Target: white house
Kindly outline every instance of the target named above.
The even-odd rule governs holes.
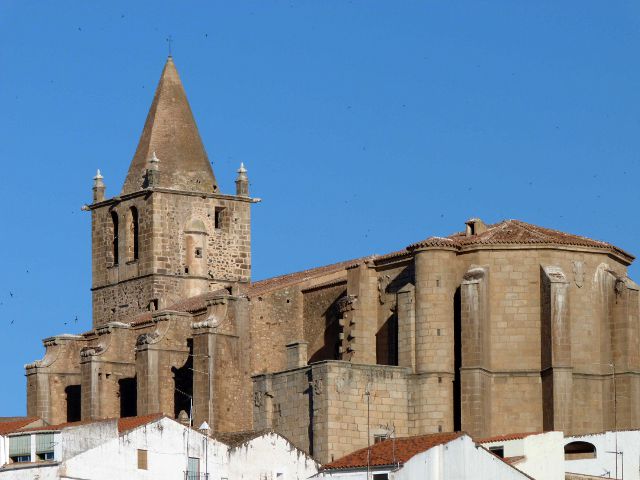
[[[322,470],[317,476],[326,480],[367,480],[368,476],[374,480],[413,480],[418,478],[428,480],[492,480],[496,479],[511,480],[522,480],[531,478],[482,446],[477,444],[466,434],[458,432],[435,434],[384,440],[367,448],[361,449],[324,466]]]
[[[502,435],[477,441],[495,454],[503,458],[509,463],[523,472],[538,480],[565,480],[564,454],[563,449],[565,441],[562,432],[551,431],[543,433],[521,433]]]
[[[228,444],[187,427],[171,419],[158,415],[41,427],[20,428],[3,435],[4,458],[8,459],[0,469],[0,480],[48,479],[76,479],[111,480],[123,478],[144,480],[151,479],[219,480],[252,478],[287,480],[300,480],[308,478],[318,472],[318,464],[307,455],[273,432],[265,432],[248,437],[239,443]]]
[[[616,478],[628,480],[640,480],[640,431],[631,430],[629,431],[614,431],[566,437],[564,441],[565,471],[569,473],[609,478]]]

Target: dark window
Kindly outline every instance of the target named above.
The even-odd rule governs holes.
[[[222,217],[224,209],[223,207],[217,207],[215,208],[214,221],[214,226],[217,230],[222,228]]]
[[[373,480],[388,480],[388,473],[374,473],[373,476]]]
[[[67,405],[67,422],[73,422],[81,420],[81,385],[70,385],[65,388],[66,401]]]
[[[580,441],[575,441],[565,445],[564,450],[566,460],[591,459],[596,458],[596,449],[594,445],[588,442]]]
[[[376,444],[381,442],[387,439],[387,435],[385,434],[374,434],[374,444]]]
[[[504,458],[504,447],[502,446],[496,446],[492,447],[489,447],[489,450],[496,455],[501,458]]]
[[[112,227],[112,250],[113,264],[114,266],[118,265],[119,261],[118,235],[119,223],[118,215],[116,211],[111,211]]]
[[[21,463],[30,462],[31,457],[29,456],[31,455],[17,455],[19,456],[14,456],[10,457],[12,462],[15,463]]]
[[[196,248],[195,251],[195,258],[202,258],[202,248]]]
[[[38,454],[38,459],[44,461],[50,461],[54,460],[54,452],[52,451],[48,452],[45,452]]]
[[[137,388],[136,377],[132,378],[124,378],[119,380],[120,412],[120,417],[132,417],[137,415]]]
[[[131,207],[130,212],[130,234],[132,245],[131,244],[132,254],[132,260],[138,260],[139,256],[139,225],[138,212],[135,207]]]
[[[190,416],[191,411],[191,400],[193,393],[193,343],[192,339],[188,339],[189,355],[184,365],[180,368],[172,367],[174,383],[174,418],[177,418],[182,410]]]

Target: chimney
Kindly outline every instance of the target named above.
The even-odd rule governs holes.
[[[481,219],[477,218],[471,218],[466,223],[466,237],[472,236],[479,235],[486,231],[487,227]]]

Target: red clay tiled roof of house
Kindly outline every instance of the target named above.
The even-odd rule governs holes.
[[[119,418],[118,421],[118,429],[119,433],[123,433],[141,426],[163,418],[165,415],[161,413],[155,413],[147,415],[131,417]]]
[[[450,433],[441,433],[384,440],[371,446],[369,466],[380,466],[393,465],[399,463],[404,463],[419,453],[426,451],[436,446],[445,444],[464,435],[464,432],[454,432]],[[323,470],[338,469],[345,469],[363,467],[367,467],[368,448],[363,448],[325,465]]]
[[[503,460],[507,463],[511,465],[514,465],[520,462],[526,458],[523,454],[519,456],[505,457]]]
[[[0,435],[4,435],[18,431],[36,422],[40,421],[40,419],[36,417],[26,417],[24,418],[16,419],[9,421],[4,422],[4,421],[0,423]]]
[[[37,432],[58,431],[67,428],[80,426],[109,421],[111,421],[114,419],[104,419],[100,420],[88,420],[73,422],[67,422],[58,424],[50,425],[33,426],[33,427],[24,428],[12,433],[23,432]]]
[[[517,440],[525,438],[532,435],[537,435],[545,432],[522,432],[518,433],[512,433],[494,436],[480,439],[475,442],[480,444],[499,442],[504,441]]]
[[[361,257],[363,258],[354,259],[314,268],[270,278],[253,283],[248,290],[247,295],[254,296],[266,293],[291,285],[325,275],[337,272],[341,270],[345,270],[348,266],[371,257]]]
[[[88,420],[73,422],[67,422],[53,425],[37,426],[17,429],[9,433],[24,432],[49,431],[58,431],[69,428],[105,422],[112,422],[117,420],[119,434],[125,432],[154,421],[164,417],[164,414],[160,413],[156,413],[142,416],[119,418],[118,419],[112,418],[93,420]],[[0,424],[0,428],[4,425]]]

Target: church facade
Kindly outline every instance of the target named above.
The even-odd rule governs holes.
[[[324,463],[392,433],[398,436],[459,430],[483,437],[507,433],[559,430],[572,434],[640,426],[640,300],[637,286],[625,273],[635,257],[611,244],[512,220],[489,225],[477,218],[466,221],[463,231],[446,237],[431,237],[386,255],[371,256],[255,282],[251,278],[251,204],[248,175],[243,165],[239,168],[234,195],[220,192],[172,58],[167,60],[122,192],[107,199],[102,175],[94,178],[93,202],[85,208],[92,216],[93,326],[90,332],[46,338],[44,358],[26,366],[28,416],[39,416],[49,423],[162,413],[200,425],[205,420],[216,433],[273,428]]]

